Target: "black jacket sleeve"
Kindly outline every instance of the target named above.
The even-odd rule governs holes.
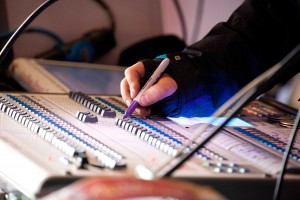
[[[300,42],[300,17],[299,6],[296,0],[246,0],[240,7],[236,9],[230,17],[227,22],[219,23],[200,41],[188,47],[180,53],[172,53],[166,55],[171,59],[171,63],[167,71],[176,81],[178,85],[178,90],[171,96],[151,106],[153,114],[157,114],[165,116],[209,116],[221,105],[236,92],[256,77],[279,61]],[[146,71],[145,80],[149,77],[159,63],[161,59],[143,60]]]

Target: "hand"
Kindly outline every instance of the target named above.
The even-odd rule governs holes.
[[[151,113],[149,106],[157,102],[162,99],[171,95],[175,92],[177,88],[177,84],[175,80],[170,76],[166,73],[161,76],[157,83],[152,86],[145,91],[140,98],[139,102],[140,106],[135,111],[142,116],[149,116]],[[120,85],[121,93],[123,99],[127,106],[131,103],[133,99],[139,92],[141,87],[140,83],[145,73],[144,66],[142,62],[138,62],[125,70],[125,78],[121,81]]]

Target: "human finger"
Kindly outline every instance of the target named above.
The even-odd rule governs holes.
[[[140,83],[144,75],[145,71],[144,66],[142,62],[138,62],[125,70],[124,75],[125,73],[125,78],[127,82],[128,86],[128,88],[123,88],[126,89],[127,89],[127,91],[123,91],[125,92],[129,92],[131,98],[132,99],[137,95],[140,89]],[[128,90],[129,89],[129,91]]]
[[[139,104],[144,107],[151,105],[171,95],[176,91],[178,86],[177,85],[176,81],[169,75],[167,74],[163,74],[161,78],[159,79],[157,83],[152,86],[145,91],[144,91],[139,100]]]
[[[128,106],[136,95],[139,90],[140,86],[140,81],[144,74],[144,68],[143,64],[139,62],[126,69],[124,73],[125,76],[120,83],[120,89],[121,95],[124,101]]]
[[[121,96],[123,100],[126,104],[128,107],[130,103],[131,103],[132,99],[130,95],[130,91],[128,81],[127,82],[126,78],[123,78],[120,83],[120,88]]]

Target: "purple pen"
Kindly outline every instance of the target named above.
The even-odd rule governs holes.
[[[165,58],[160,64],[149,79],[148,80],[143,87],[139,92],[135,98],[133,100],[129,106],[127,110],[126,110],[124,115],[123,118],[124,119],[131,115],[138,106],[139,105],[139,101],[140,97],[143,93],[146,90],[156,82],[160,77],[163,73],[166,68],[169,64],[170,60],[167,58]]]

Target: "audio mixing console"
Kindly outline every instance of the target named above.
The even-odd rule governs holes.
[[[88,95],[78,92],[71,92],[67,94],[0,93],[0,158],[1,162],[0,169],[1,177],[28,196],[33,197],[47,187],[47,183],[74,177],[103,176],[127,176],[134,177],[136,166],[141,165],[154,168],[161,162],[174,156],[183,144],[193,136],[193,131],[171,120],[157,116],[142,118],[136,115],[123,119],[124,112],[127,107],[119,96]],[[237,116],[249,124],[245,126],[227,126],[207,143],[185,164],[173,173],[174,178],[212,185],[230,198],[235,198],[238,190],[250,198],[257,197],[269,198],[272,194],[273,187],[280,169],[283,154],[295,116],[295,111],[276,102],[262,99],[251,102]],[[298,136],[292,149],[285,179],[284,195],[295,195],[299,193],[297,186],[300,182],[300,136]],[[190,149],[210,131],[210,126],[191,146]]]

